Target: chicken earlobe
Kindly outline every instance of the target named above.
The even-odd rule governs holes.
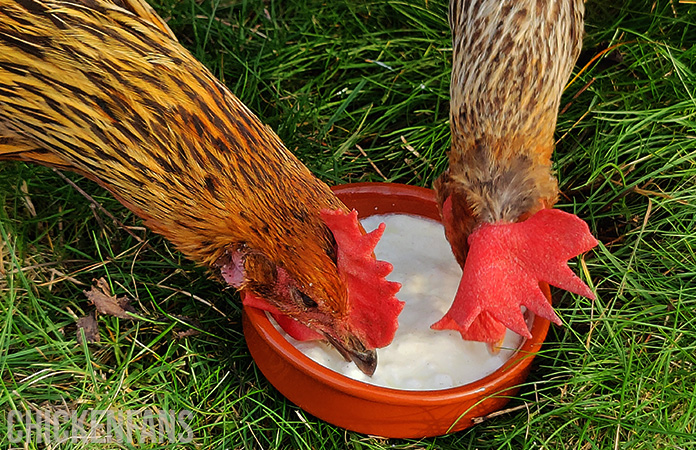
[[[286,294],[284,290],[291,286],[296,286],[297,284],[284,269],[277,267],[273,261],[262,253],[253,250],[245,243],[230,246],[226,251],[224,255],[217,259],[213,266],[218,267],[221,277],[231,286],[238,289],[247,289],[258,295],[275,300],[275,296],[279,294],[282,296]]]
[[[214,264],[220,269],[220,274],[224,280],[226,282],[233,287],[239,289],[243,287],[246,277],[246,271],[244,266],[245,260],[245,254],[239,249],[235,248],[230,250],[228,249],[223,256],[218,259]]]

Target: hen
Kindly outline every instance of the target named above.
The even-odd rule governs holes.
[[[581,49],[584,7],[582,0],[533,0],[476,1],[450,0],[450,24],[453,36],[453,60],[450,119],[452,139],[448,168],[435,183],[446,235],[458,262],[463,268],[463,277],[451,309],[433,328],[458,330],[464,338],[494,343],[500,340],[507,328],[529,338],[529,332],[520,310],[521,305],[556,323],[561,323],[539,288],[540,281],[589,297],[594,294],[566,265],[565,261],[597,245],[585,223],[574,215],[551,209],[557,200],[557,183],[551,171],[551,158],[560,97]]]
[[[365,373],[372,373],[376,365],[375,348],[387,345],[393,337],[401,304],[393,297],[399,286],[384,279],[390,265],[375,260],[370,245],[379,235],[368,235],[361,241],[362,231],[342,203],[289,152],[272,132],[180,45],[163,20],[141,0],[0,0],[0,158],[33,162],[80,173],[108,189],[120,201],[144,220],[148,227],[166,237],[189,258],[216,271],[229,285],[246,290],[250,302],[295,319],[330,341],[346,358],[352,358]]]

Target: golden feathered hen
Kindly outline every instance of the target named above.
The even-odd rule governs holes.
[[[384,346],[392,339],[401,305],[393,296],[399,286],[384,281],[385,265],[374,260],[370,249],[357,246],[367,256],[354,262],[358,280],[345,275],[346,259],[340,255],[354,252],[356,243],[336,238],[335,233],[354,226],[341,221],[347,208],[284,147],[279,138],[181,46],[166,25],[147,4],[138,0],[0,0],[0,158],[34,162],[80,173],[110,190],[123,204],[143,218],[147,226],[168,239],[188,257],[217,271],[227,283],[269,301],[269,308],[296,319],[324,337],[369,374],[376,366],[375,347]],[[335,223],[338,209],[338,227],[330,230],[325,220]]]
[[[576,217],[551,208],[557,201],[558,187],[551,170],[551,159],[560,98],[582,46],[584,3],[580,0],[450,0],[450,22],[453,38],[453,60],[450,121],[452,141],[448,168],[435,183],[447,238],[464,272],[452,309],[433,327],[456,329],[467,339],[498,342],[507,327],[524,336],[530,335],[519,309],[522,305],[555,322],[560,322],[538,287],[540,280],[591,298],[593,293],[566,266],[565,261],[597,245],[585,223]]]

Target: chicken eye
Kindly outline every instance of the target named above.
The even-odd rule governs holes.
[[[310,308],[316,308],[318,305],[313,299],[306,294],[302,292],[300,292],[300,297],[305,307]]]

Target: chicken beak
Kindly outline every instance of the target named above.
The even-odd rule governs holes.
[[[367,349],[358,339],[353,337],[349,339],[350,345],[343,344],[343,343],[328,335],[326,335],[328,342],[339,351],[346,361],[353,361],[362,372],[369,376],[373,375],[377,366],[377,354],[375,349]]]

